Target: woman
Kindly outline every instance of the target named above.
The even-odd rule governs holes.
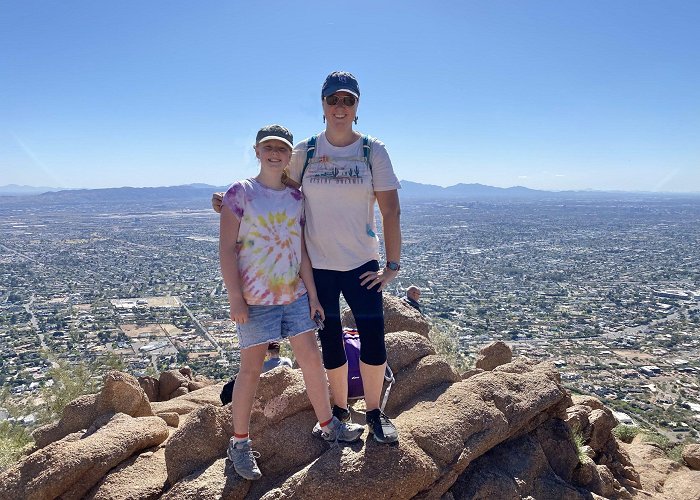
[[[359,84],[352,74],[340,71],[329,74],[322,87],[321,95],[325,128],[321,134],[296,145],[289,167],[288,185],[301,186],[305,199],[305,237],[320,304],[325,312],[325,326],[319,332],[323,358],[334,402],[333,415],[343,422],[350,421],[350,413],[347,407],[348,369],[343,340],[339,301],[341,292],[354,315],[361,342],[360,367],[365,393],[367,425],[375,440],[384,444],[398,441],[397,429],[379,408],[386,363],[382,298],[382,291],[398,275],[401,247],[399,183],[384,145],[376,139],[365,136],[354,130],[360,96]],[[386,266],[379,266],[379,246],[374,215],[375,200],[380,209],[385,246]]]

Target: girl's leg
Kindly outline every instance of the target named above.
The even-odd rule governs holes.
[[[289,338],[290,342],[297,361],[302,371],[307,393],[316,414],[317,418],[320,423],[324,423],[330,420],[332,416],[329,400],[328,389],[328,383],[316,340],[315,331],[312,330]]]
[[[252,409],[253,403],[267,349],[267,344],[262,344],[249,347],[241,350],[240,369],[237,375],[232,396],[232,412],[234,432],[237,437],[249,434],[249,429],[250,416]]]

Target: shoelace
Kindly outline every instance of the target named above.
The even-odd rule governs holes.
[[[340,447],[338,439],[340,428],[345,424],[339,421],[341,423],[340,424],[337,429],[332,429],[335,433],[335,437],[332,445],[329,445],[331,449]],[[329,434],[322,431],[323,435],[326,436]],[[330,441],[326,440],[326,442],[330,443]],[[325,441],[325,436],[324,439]]]

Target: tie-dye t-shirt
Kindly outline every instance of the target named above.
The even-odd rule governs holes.
[[[244,300],[250,305],[281,305],[291,303],[307,292],[299,274],[301,263],[301,235],[303,220],[303,199],[300,191],[290,188],[276,190],[265,186],[254,179],[246,179],[235,183],[230,187],[223,198],[223,202],[240,221],[240,225],[237,242],[238,262]]]

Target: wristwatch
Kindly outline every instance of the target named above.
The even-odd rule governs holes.
[[[393,271],[399,271],[401,266],[400,265],[398,262],[388,261],[387,260],[386,267],[387,268]]]

